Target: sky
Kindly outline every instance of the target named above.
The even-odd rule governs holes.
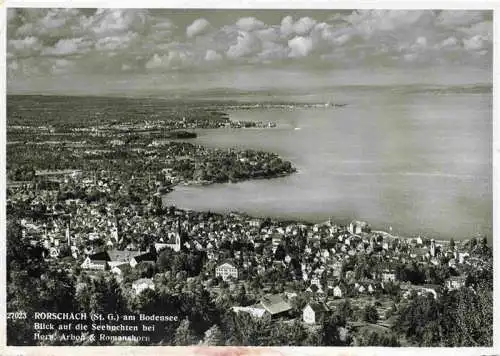
[[[132,94],[160,94],[177,90],[189,91],[222,88],[253,90],[264,89],[291,89],[314,90],[336,85],[461,84],[492,83],[493,24],[491,11],[425,10],[243,10],[153,9],[59,9],[9,8],[7,14],[7,93]]]

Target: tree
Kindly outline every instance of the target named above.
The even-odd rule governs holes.
[[[180,324],[177,329],[176,329],[174,338],[174,342],[176,346],[189,346],[193,345],[197,343],[197,340],[190,327],[190,323],[188,319],[186,317]]]
[[[324,318],[321,328],[321,345],[328,346],[341,346],[344,344],[340,339],[339,331],[338,330],[339,326],[337,323],[338,319],[334,316],[329,317],[331,318]]]
[[[102,275],[101,277],[93,281],[91,291],[92,291],[89,305],[92,312],[104,314],[111,313],[115,313],[120,314],[126,311],[126,302],[118,282],[113,278],[106,279]]]
[[[374,305],[367,305],[364,309],[363,314],[363,318],[366,322],[374,324],[375,323],[378,321],[379,317],[377,310]]]
[[[221,346],[225,344],[223,339],[223,335],[220,329],[217,325],[213,325],[212,327],[208,329],[205,333],[205,336],[203,340],[203,344],[209,346]]]
[[[279,245],[278,245],[275,251],[274,255],[274,259],[277,260],[282,261],[284,260],[286,256],[286,252],[283,246],[281,244]]]

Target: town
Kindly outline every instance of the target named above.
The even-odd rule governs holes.
[[[59,121],[47,123],[24,114],[21,106],[8,109],[7,176],[7,215],[8,311],[63,312],[150,313],[155,310],[178,315],[178,321],[162,325],[150,339],[159,345],[255,345],[378,346],[467,346],[492,344],[492,323],[476,322],[483,317],[492,319],[492,251],[485,236],[460,237],[446,241],[436,236],[397,236],[372,229],[369,223],[355,220],[343,225],[331,219],[322,223],[291,221],[250,216],[239,212],[221,213],[184,210],[164,203],[163,197],[180,184],[213,184],[263,178],[269,179],[294,173],[297,168],[274,153],[248,150],[206,148],[188,141],[194,136],[175,130],[214,128],[274,127],[273,124],[232,122],[226,115],[196,108],[162,121],[126,121],[104,124]],[[38,288],[39,300],[32,300],[32,288]],[[18,340],[30,343],[22,332]],[[32,344],[51,342],[31,339]],[[8,336],[14,338],[14,330],[8,330]],[[482,340],[472,339],[474,331]],[[32,326],[24,324],[27,334]]]

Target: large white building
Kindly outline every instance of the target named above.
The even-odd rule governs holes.
[[[223,280],[227,280],[230,277],[234,278],[232,279],[237,279],[238,277],[238,269],[233,265],[230,263],[226,262],[216,267],[215,272],[215,276],[217,277],[221,276]]]

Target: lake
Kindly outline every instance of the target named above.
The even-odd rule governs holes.
[[[253,215],[303,219],[316,222],[328,219],[342,223],[355,219],[367,221],[373,228],[387,230],[390,226],[396,234],[424,234],[428,236],[462,239],[477,233],[492,235],[492,92],[449,90],[401,90],[397,88],[345,88],[298,97],[289,97],[284,99],[308,101],[318,100],[347,103],[343,108],[252,109],[227,111],[234,120],[276,121],[278,127],[270,129],[237,129],[199,130],[195,142],[206,146],[223,148],[230,147],[250,148],[276,152],[293,163],[299,169],[296,174],[282,178],[203,186],[180,186],[173,192],[164,197],[164,203],[187,209],[219,211],[242,211]]]

